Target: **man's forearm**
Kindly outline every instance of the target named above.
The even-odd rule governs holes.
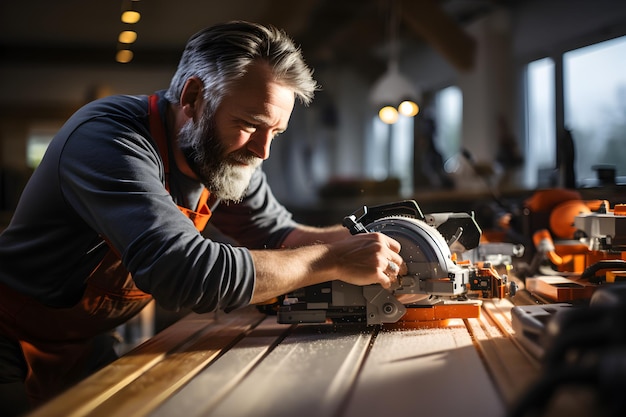
[[[256,278],[254,293],[251,302],[253,304],[266,301],[272,298],[306,286],[330,280],[336,277],[328,246],[320,244],[294,249],[251,251],[255,266]]]
[[[336,233],[338,238],[344,232],[346,238],[327,243],[317,244],[290,249],[250,251],[255,265],[256,279],[254,292],[251,303],[264,302],[272,298],[309,285],[336,279],[357,285],[379,284],[388,289],[399,272],[390,267],[391,262],[401,266],[401,272],[407,270],[399,254],[400,244],[393,239],[380,233],[371,233],[352,235],[337,229],[329,235]]]
[[[315,227],[300,225],[287,236],[283,242],[283,246],[286,248],[291,248],[323,243],[329,243],[344,239],[350,236],[348,229],[340,225],[336,225],[324,227]]]

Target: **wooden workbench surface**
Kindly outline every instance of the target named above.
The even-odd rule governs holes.
[[[386,328],[353,324],[290,325],[278,324],[275,317],[262,314],[252,307],[228,314],[190,315],[32,413],[29,417],[130,416],[170,417],[217,416],[231,417],[244,416],[299,416],[359,417],[376,416],[503,416],[506,408],[538,375],[538,364],[519,347],[511,335],[510,314],[511,302],[507,300],[487,300],[480,318],[454,321],[446,328]]]

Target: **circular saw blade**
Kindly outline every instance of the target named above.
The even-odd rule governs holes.
[[[386,217],[374,221],[366,226],[367,231],[383,233],[396,240],[401,244],[400,254],[407,266],[406,276],[416,277],[418,281],[423,280],[446,278],[450,270],[456,267],[451,258],[451,252],[444,238],[435,228],[420,220],[401,217]],[[419,286],[406,287],[401,286],[393,291],[400,294],[405,293],[423,293]]]

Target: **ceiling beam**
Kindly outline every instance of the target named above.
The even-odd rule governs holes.
[[[472,70],[475,64],[476,46],[476,40],[471,36],[439,6],[437,2],[433,0],[408,1],[404,0],[401,5],[401,18],[404,23],[427,42],[454,66],[460,71],[466,72]]]

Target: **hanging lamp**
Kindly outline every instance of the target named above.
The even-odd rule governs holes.
[[[379,118],[385,123],[392,124],[398,120],[400,114],[409,117],[415,116],[419,111],[419,107],[417,103],[419,94],[415,86],[404,76],[399,72],[398,57],[398,52],[397,31],[398,27],[397,16],[397,1],[390,0],[389,39],[388,49],[389,49],[387,69],[385,73],[377,80],[373,86],[369,96],[370,102],[377,110]]]

